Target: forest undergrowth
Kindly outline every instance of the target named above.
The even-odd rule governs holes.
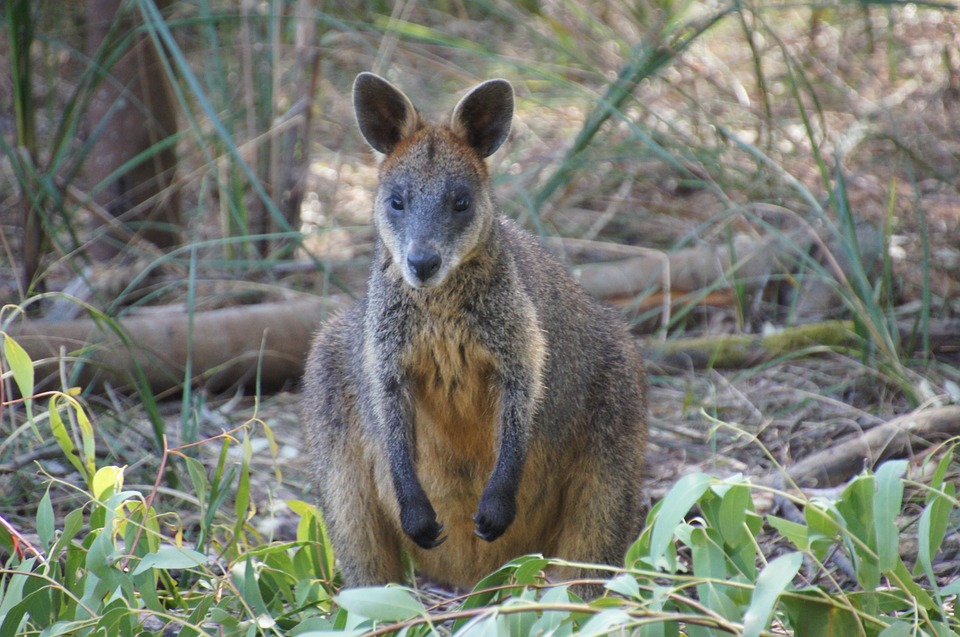
[[[950,635],[960,632],[955,610],[960,568],[954,447],[960,401],[958,295],[960,281],[960,15],[947,3],[586,2],[376,3],[364,10],[277,0],[242,9],[210,0],[173,3],[162,15],[149,0],[129,2],[154,44],[166,52],[180,111],[176,184],[184,213],[184,243],[164,253],[137,243],[113,263],[90,264],[82,254],[98,232],[89,192],[77,177],[88,156],[81,124],[96,78],[71,11],[41,12],[49,3],[10,2],[2,19],[14,91],[0,94],[0,187],[2,336],[0,425],[0,635],[327,635],[331,634]],[[586,283],[590,269],[647,267],[641,256],[672,267],[641,288],[619,287],[604,296],[631,320],[651,373],[651,439],[645,480],[650,508],[643,533],[604,582],[606,597],[582,601],[568,584],[548,581],[551,559],[530,555],[511,562],[460,597],[413,578],[411,587],[342,590],[332,550],[309,487],[292,378],[281,392],[265,391],[255,343],[249,375],[223,390],[187,364],[175,391],[156,391],[136,367],[123,387],[79,383],[92,359],[82,347],[41,361],[21,346],[18,325],[25,313],[39,319],[85,277],[92,294],[76,306],[129,349],[125,320],[171,311],[192,317],[213,309],[319,296],[345,303],[362,292],[371,249],[370,213],[377,165],[354,129],[349,90],[356,72],[382,72],[439,117],[477,80],[505,76],[518,91],[514,133],[490,164],[504,212],[541,235]],[[295,29],[305,20],[315,25],[318,58],[299,226],[257,234],[256,215],[276,213],[284,164],[271,147],[303,112],[297,100]],[[892,435],[829,484],[789,469],[905,417],[905,444]],[[25,233],[14,214],[25,199],[41,217],[46,239],[34,288],[16,282]],[[679,269],[726,259],[720,276],[686,285]],[[752,354],[740,365],[722,358],[730,337]],[[814,341],[793,337],[809,325],[824,329]],[[757,352],[779,334],[788,347]],[[708,344],[705,357],[692,348],[695,336]]]

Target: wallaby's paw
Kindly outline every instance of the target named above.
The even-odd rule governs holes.
[[[507,529],[514,520],[516,513],[516,505],[514,499],[508,496],[484,494],[481,499],[477,513],[473,517],[476,535],[487,542],[491,542],[499,538]]]
[[[404,533],[423,549],[431,549],[437,547],[446,540],[446,536],[442,535],[444,530],[444,525],[437,521],[435,512],[428,502],[425,506],[413,507],[401,511],[401,525]]]

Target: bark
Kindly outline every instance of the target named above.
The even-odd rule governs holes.
[[[296,84],[294,105],[290,115],[298,118],[297,124],[285,134],[283,141],[283,163],[279,198],[281,210],[290,226],[297,229],[300,225],[300,212],[309,161],[309,134],[312,116],[312,108],[318,89],[320,54],[316,26],[314,0],[298,0],[295,15],[296,25],[295,38],[296,60],[293,74]]]
[[[157,49],[146,32],[136,36],[99,84],[91,100],[87,115],[87,132],[96,137],[84,168],[84,180],[91,191],[100,190],[93,199],[113,218],[95,220],[101,231],[88,250],[95,260],[110,259],[139,237],[163,248],[179,244],[181,222],[179,195],[173,186],[176,156],[172,145],[160,150],[150,148],[177,132],[175,101]],[[123,0],[86,0],[87,49],[92,59],[99,59],[95,52],[101,47],[110,46],[135,26],[134,13]],[[142,153],[147,157],[118,176],[111,177],[115,171]],[[155,0],[161,11],[171,4],[171,0]]]

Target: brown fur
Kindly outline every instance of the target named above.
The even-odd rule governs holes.
[[[421,574],[439,583],[465,589],[513,557],[534,552],[570,560],[617,564],[640,527],[639,479],[646,433],[645,374],[628,332],[613,312],[591,301],[537,241],[496,211],[483,158],[496,150],[506,136],[512,114],[512,92],[502,79],[484,83],[459,102],[449,127],[425,124],[406,97],[382,79],[363,73],[354,88],[359,127],[374,148],[385,153],[375,211],[377,241],[367,297],[328,324],[313,343],[304,380],[303,411],[320,500],[347,585],[395,582],[403,579],[401,552],[410,554]]]

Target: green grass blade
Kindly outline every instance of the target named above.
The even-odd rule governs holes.
[[[661,33],[651,39],[642,41],[633,48],[625,64],[621,67],[615,80],[607,86],[606,91],[588,115],[585,122],[560,165],[534,197],[531,210],[535,218],[539,215],[546,201],[563,185],[569,182],[580,155],[589,145],[601,127],[624,103],[641,81],[655,75],[706,32],[725,17],[732,10],[727,7],[704,20],[689,23],[678,29],[676,33]]]

